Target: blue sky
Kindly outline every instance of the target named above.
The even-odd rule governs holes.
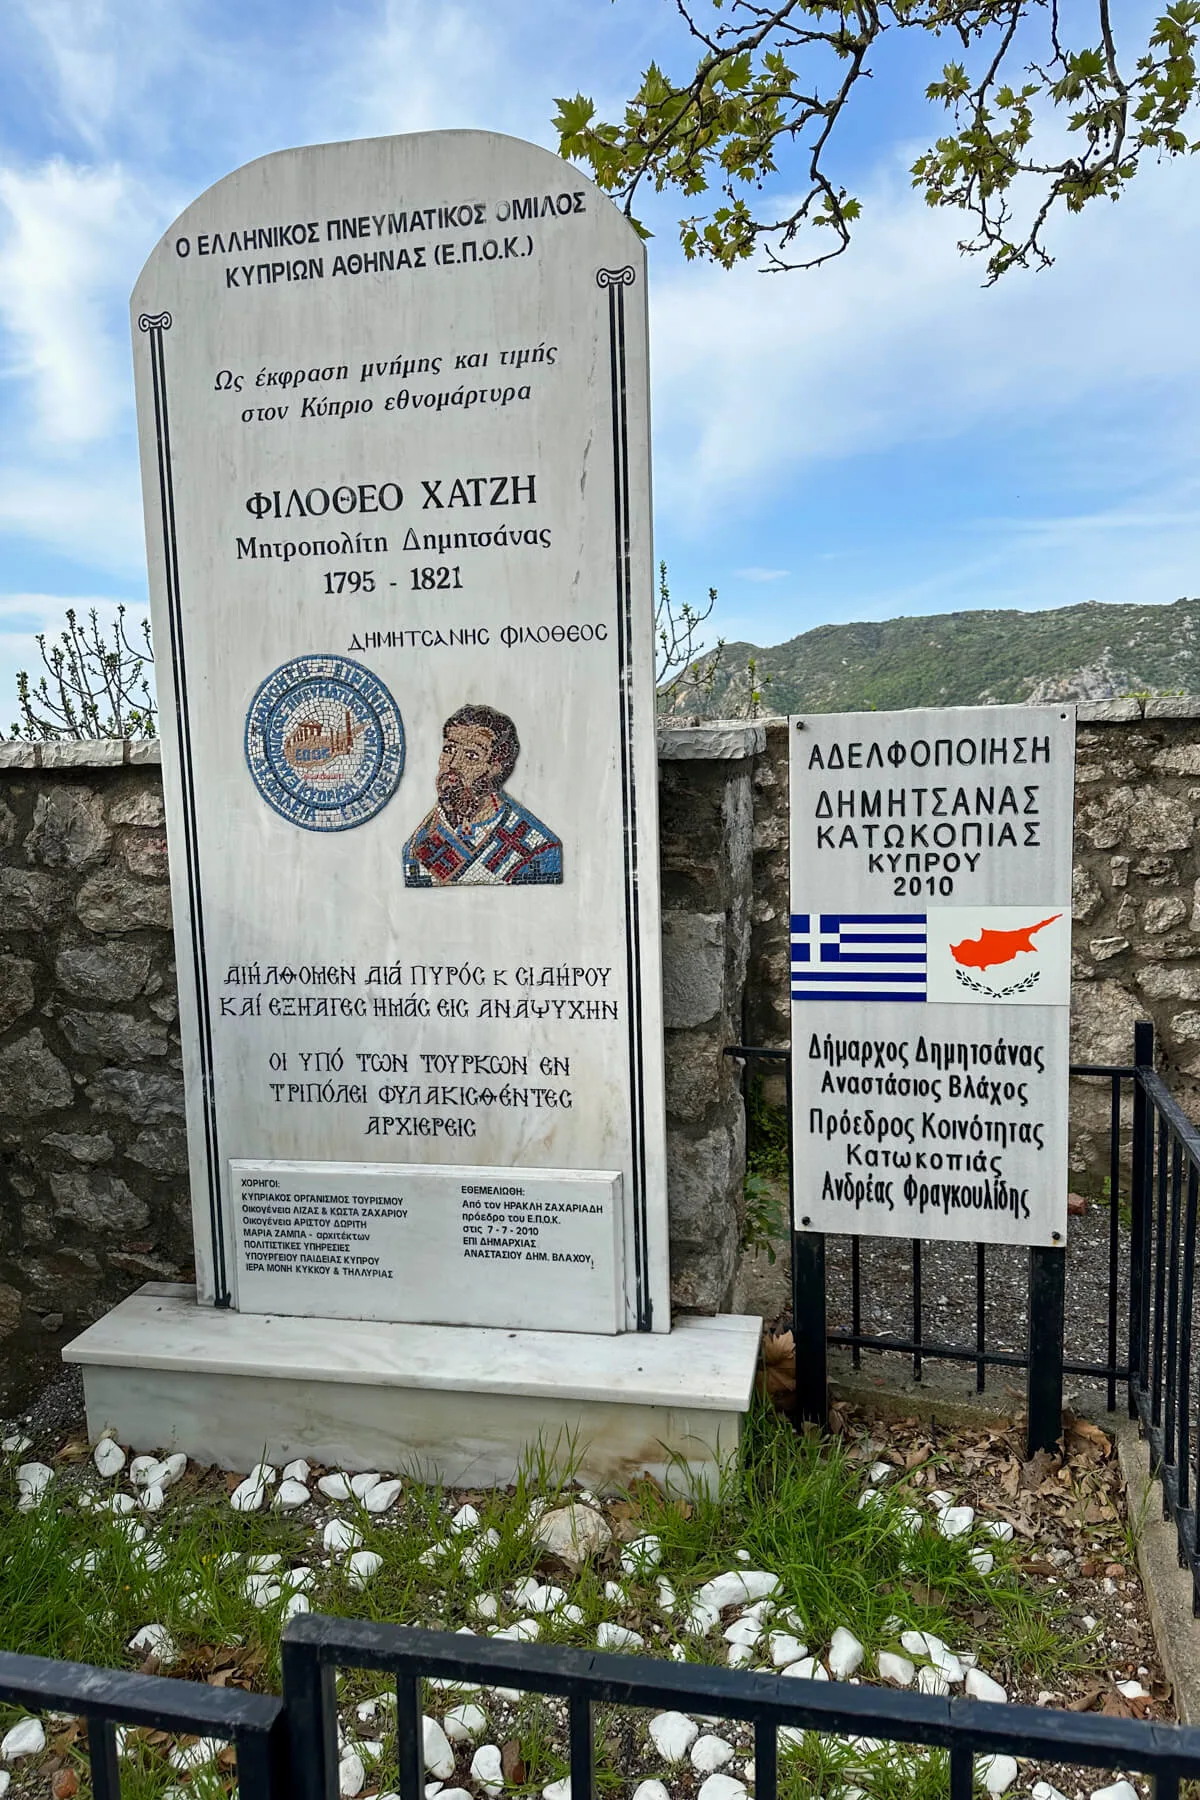
[[[958,219],[928,211],[912,194],[904,171],[933,128],[919,90],[934,68],[929,48],[913,45],[883,63],[845,142],[842,167],[864,196],[868,214],[848,258],[813,275],[770,276],[684,264],[673,237],[674,203],[654,206],[651,262],[656,544],[681,598],[717,586],[722,632],[770,644],[820,623],[992,606],[1039,608],[1088,600],[1162,602],[1200,592],[1197,451],[1200,428],[1200,336],[1193,324],[1200,265],[1200,164],[1148,169],[1127,199],[1056,228],[1056,267],[984,290],[981,266],[957,255]],[[552,145],[553,97],[581,89],[615,110],[653,55],[678,69],[686,52],[668,0],[178,0],[7,0],[0,120],[0,731],[13,715],[14,671],[36,655],[31,633],[58,624],[67,605],[145,605],[145,580],[127,319],[127,297],[148,250],[178,211],[209,183],[255,155],[293,144],[444,126],[490,127]]]

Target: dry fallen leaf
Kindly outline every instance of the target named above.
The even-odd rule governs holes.
[[[58,1770],[52,1778],[51,1789],[53,1800],[72,1800],[78,1791],[79,1783],[78,1777],[74,1769],[68,1767]]]
[[[501,1767],[505,1782],[514,1785],[522,1785],[526,1780],[526,1771],[521,1755],[519,1740],[511,1739],[505,1742],[501,1749]]]

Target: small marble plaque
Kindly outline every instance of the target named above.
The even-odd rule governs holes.
[[[620,1269],[621,1177],[619,1173],[391,1164],[240,1160],[231,1162],[237,1307],[249,1312],[612,1333],[620,1329],[622,1308]],[[521,1317],[514,1316],[514,1294],[519,1294]]]

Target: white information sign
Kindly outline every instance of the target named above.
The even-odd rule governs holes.
[[[606,1330],[669,1329],[649,483],[645,261],[641,241],[613,204],[555,155],[492,133],[447,131],[294,150],[260,159],[213,186],[175,222],[148,261],[133,298],[135,361],[177,946],[199,1292],[203,1301],[291,1312]],[[401,1237],[363,1219],[389,1279],[315,1277],[239,1257],[242,1186],[231,1164],[336,1164],[308,1191],[375,1199],[379,1165],[447,1165],[447,1181],[414,1188]],[[462,1168],[509,1171],[532,1193],[537,1172],[574,1171],[604,1183],[619,1229],[585,1236],[590,1259],[540,1265],[497,1249],[464,1276]]]
[[[1043,1245],[1065,1243],[1074,737],[1073,708],[987,708],[806,716],[791,720],[791,983],[796,1225],[813,1231]]]
[[[241,1310],[274,1313],[300,1310],[321,1317],[425,1320],[433,1311],[440,1322],[613,1333],[620,1327],[624,1304],[619,1284],[620,1176],[553,1171],[320,1163],[235,1161],[233,1223]],[[527,1311],[523,1320],[513,1318],[513,1292],[519,1292]],[[512,1265],[519,1282],[497,1280],[498,1264],[502,1273]]]

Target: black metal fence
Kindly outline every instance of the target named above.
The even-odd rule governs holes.
[[[508,1687],[565,1700],[571,1800],[592,1800],[597,1788],[594,1724],[598,1705],[680,1711],[751,1723],[754,1733],[755,1800],[778,1800],[781,1729],[945,1752],[948,1800],[972,1800],[977,1756],[1006,1755],[1093,1770],[1136,1772],[1152,1778],[1156,1800],[1175,1800],[1181,1781],[1200,1778],[1200,1729],[1025,1706],[1007,1706],[858,1685],[809,1681],[704,1665],[473,1637],[308,1614],[289,1622],[283,1636],[283,1700],[183,1682],[0,1653],[0,1697],[33,1707],[66,1709],[87,1719],[94,1800],[119,1800],[120,1780],[113,1725],[123,1722],[231,1739],[237,1748],[239,1800],[337,1800],[339,1758],[335,1679],[338,1669],[370,1669],[393,1677],[396,1695],[395,1734],[400,1800],[425,1800],[421,1681],[429,1678]]]
[[[27,1655],[0,1652],[0,1700],[37,1712],[55,1710],[85,1721],[93,1800],[119,1800],[121,1790],[116,1728],[123,1725],[219,1739],[234,1744],[240,1793],[248,1800],[285,1794],[287,1742],[283,1703],[277,1697]]]
[[[1108,1087],[1108,1205],[1104,1312],[1094,1323],[1103,1354],[1084,1358],[1063,1357],[1068,1249],[1042,1246],[1029,1250],[1029,1336],[1025,1347],[1002,1347],[988,1341],[986,1320],[989,1279],[988,1247],[973,1245],[973,1334],[957,1342],[927,1330],[923,1280],[926,1251],[921,1240],[889,1242],[889,1250],[906,1257],[911,1273],[911,1329],[907,1332],[869,1330],[863,1321],[864,1275],[861,1237],[850,1238],[849,1323],[828,1324],[827,1244],[824,1233],[792,1229],[792,1317],[796,1354],[798,1411],[803,1420],[826,1422],[829,1347],[849,1350],[853,1367],[860,1367],[863,1351],[899,1354],[910,1360],[913,1379],[921,1381],[926,1361],[943,1360],[974,1366],[976,1391],[983,1393],[991,1367],[1026,1371],[1030,1448],[1051,1447],[1060,1435],[1064,1374],[1087,1377],[1103,1384],[1108,1410],[1116,1410],[1121,1385],[1137,1388],[1147,1347],[1163,1329],[1161,1304],[1149,1319],[1148,1269],[1166,1264],[1166,1252],[1155,1261],[1156,1190],[1146,1170],[1147,1107],[1157,1119],[1170,1118],[1169,1141],[1179,1154],[1187,1131],[1200,1154],[1200,1142],[1162,1081],[1153,1072],[1153,1029],[1149,1024],[1136,1026],[1134,1062],[1129,1065],[1072,1065],[1070,1074]],[[744,1062],[751,1073],[764,1062],[781,1070],[785,1081],[789,1155],[789,1210],[795,1219],[791,1181],[791,1063],[789,1051],[737,1045],[725,1053]],[[1162,1365],[1177,1371],[1169,1399],[1160,1380],[1156,1403],[1168,1418],[1181,1388],[1174,1342]],[[1176,1246],[1174,1285],[1167,1283],[1170,1297],[1191,1287]],[[1158,1169],[1161,1191],[1175,1196],[1174,1177]],[[1132,1106],[1133,1131],[1122,1128]]]

